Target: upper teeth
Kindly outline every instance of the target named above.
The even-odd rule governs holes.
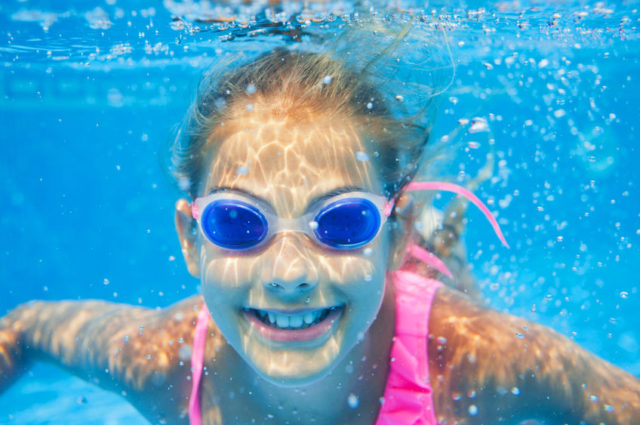
[[[321,309],[308,311],[303,313],[291,314],[287,314],[270,311],[258,310],[257,308],[255,311],[260,318],[264,321],[268,321],[272,326],[283,329],[299,329],[305,327],[307,327],[316,321],[323,314],[324,310]]]

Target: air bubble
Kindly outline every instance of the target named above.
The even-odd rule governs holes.
[[[186,345],[181,345],[178,351],[178,356],[180,360],[184,361],[188,361],[191,357],[192,353],[192,349],[191,345],[185,344]]]
[[[347,401],[350,408],[355,409],[359,406],[359,397],[356,395],[352,393],[350,394],[349,395]]]
[[[183,191],[188,191],[190,187],[190,181],[188,178],[184,177],[180,177],[178,180],[178,184],[179,188]]]
[[[357,151],[359,152],[356,152],[356,159],[362,162],[366,162],[369,161],[369,155],[366,153],[361,151]]]
[[[124,106],[124,97],[120,91],[116,88],[110,88],[107,94],[107,101],[110,106],[118,108]]]
[[[489,127],[486,118],[477,117],[472,119],[471,123],[471,127],[469,129],[469,133],[474,133],[485,132],[489,131]]]
[[[225,109],[227,107],[227,103],[225,99],[221,97],[217,97],[219,98],[215,99],[214,104],[215,108],[219,110]]]

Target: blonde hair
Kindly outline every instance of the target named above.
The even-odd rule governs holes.
[[[361,119],[372,134],[372,160],[377,167],[387,196],[392,198],[414,177],[428,139],[428,130],[407,120],[396,120],[380,93],[368,79],[365,72],[355,72],[340,61],[325,54],[293,51],[277,48],[250,62],[217,77],[214,73],[206,74],[199,86],[198,94],[174,143],[173,152],[174,175],[179,181],[181,189],[188,191],[192,198],[197,197],[204,170],[206,157],[203,153],[212,133],[216,127],[232,117],[233,105],[243,102],[250,103],[250,96],[258,95],[264,98],[285,99],[281,106],[284,114],[294,114],[302,109],[317,112],[328,112],[355,119]]]

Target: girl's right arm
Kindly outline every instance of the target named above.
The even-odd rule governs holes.
[[[193,297],[162,311],[98,301],[33,302],[18,307],[0,320],[0,393],[23,373],[34,360],[50,361],[88,381],[123,395],[153,423],[164,420],[170,423],[185,423],[189,388],[191,342],[195,320],[202,302],[201,297]]]

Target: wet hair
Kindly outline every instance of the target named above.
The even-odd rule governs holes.
[[[207,74],[200,83],[197,96],[176,138],[172,152],[173,172],[181,189],[187,191],[194,200],[198,195],[206,163],[205,149],[209,143],[215,143],[210,136],[217,126],[233,118],[234,104],[251,103],[250,96],[258,95],[265,99],[272,98],[286,99],[286,114],[294,114],[300,110],[335,113],[342,116],[360,120],[371,139],[365,141],[382,182],[386,197],[394,197],[415,176],[425,146],[428,140],[428,130],[408,120],[395,119],[382,94],[369,80],[366,72],[356,72],[339,60],[322,53],[300,52],[277,48],[248,63],[226,72],[219,76],[214,73]]]

